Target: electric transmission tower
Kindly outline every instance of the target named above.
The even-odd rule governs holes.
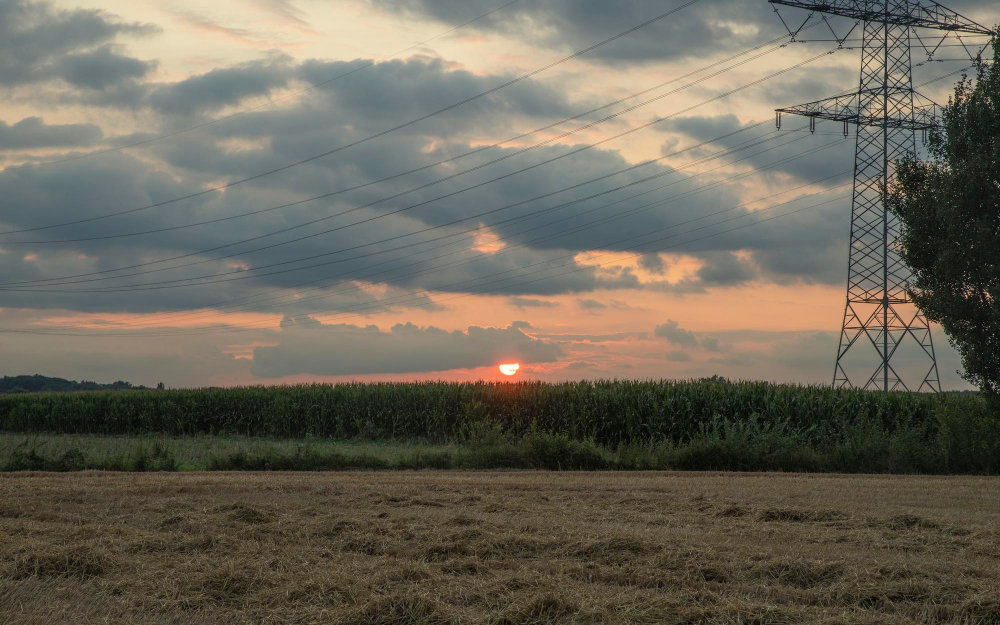
[[[900,0],[768,0],[772,4],[810,10],[809,16],[797,30],[789,29],[794,39],[814,14],[819,14],[842,47],[848,36],[838,37],[826,16],[835,15],[855,20],[853,30],[862,29],[860,86],[856,92],[777,110],[778,128],[783,113],[807,116],[814,131],[817,119],[843,122],[845,137],[851,125],[856,125],[854,183],[846,305],[834,374],[834,387],[892,390],[910,390],[892,361],[901,344],[912,338],[927,369],[916,391],[941,391],[940,382],[929,322],[909,299],[906,289],[910,275],[899,255],[900,226],[897,218],[884,208],[883,193],[892,186],[895,162],[916,152],[916,130],[925,134],[937,124],[935,104],[919,95],[912,86],[911,37],[916,37],[932,61],[938,47],[928,48],[916,29],[923,28],[944,31],[937,44],[952,35],[964,46],[962,34],[993,35],[992,31],[932,1]],[[847,361],[849,352],[854,363],[862,350],[866,377],[861,379]],[[877,363],[873,373],[867,375],[872,359]],[[855,375],[853,382],[848,373],[849,367]],[[775,6],[779,18],[788,27]]]

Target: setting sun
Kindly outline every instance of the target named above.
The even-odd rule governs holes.
[[[516,363],[512,364],[503,364],[499,365],[499,368],[502,373],[507,376],[512,376],[516,374],[520,369],[520,365]]]

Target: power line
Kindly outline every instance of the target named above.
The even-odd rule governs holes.
[[[674,201],[688,197],[694,193],[686,193],[650,203],[622,214],[601,218],[592,222],[519,243],[489,256],[482,256],[470,259],[462,259],[396,277],[381,283],[392,284],[407,279],[459,266],[483,261],[514,252],[539,242],[547,242],[641,213]],[[255,305],[249,308],[243,308],[233,312],[246,313],[275,308],[286,305],[297,305],[363,289],[363,287],[353,286],[290,302],[280,302],[263,306]],[[156,318],[139,324],[121,322],[117,323],[118,328],[123,329],[161,325],[165,322],[180,320],[188,322],[211,317],[216,315],[201,315],[188,313]],[[815,184],[814,182],[750,201],[734,207],[724,209],[672,225],[674,227],[691,223],[731,211]],[[767,210],[799,201],[805,198],[823,194],[846,185],[842,184],[815,193],[770,206]],[[496,240],[503,241],[574,217],[570,217],[537,226]],[[475,248],[468,247],[461,250],[441,254],[436,257],[420,261],[415,264],[421,264]],[[368,280],[375,276],[396,271],[402,267],[394,267],[374,274],[354,277],[355,280],[363,279]],[[851,172],[842,172],[817,181],[821,182],[846,175]],[[378,264],[406,261],[407,257],[391,259]],[[611,205],[606,205],[588,212],[606,208]],[[332,278],[328,276],[318,281],[324,281]],[[344,276],[351,272],[347,272],[334,277]],[[309,290],[317,290],[321,287],[317,287]]]
[[[923,84],[927,84],[931,82],[935,82],[939,80],[943,79],[950,75],[949,73],[949,75],[941,76],[937,78],[931,80]],[[250,299],[248,298],[240,298],[243,299]],[[956,73],[957,72],[953,72],[952,74]],[[957,71],[961,71],[963,70],[959,70]],[[273,297],[272,299],[274,299]],[[325,278],[324,279],[325,281]]]
[[[830,204],[834,202],[849,199],[850,196],[843,196],[798,209],[776,216],[700,237],[674,245],[670,245],[631,254],[628,258],[652,254],[762,224]],[[0,332],[10,333],[39,334],[58,336],[83,336],[92,337],[105,336],[128,337],[175,336],[190,336],[210,334],[218,334],[269,329],[253,327],[240,327],[208,332],[184,332],[133,334],[87,333],[86,334],[49,332],[34,330],[22,330],[0,329]],[[522,287],[526,285],[591,269],[597,267],[620,262],[627,257],[623,257],[591,265],[578,266],[571,270],[562,273],[510,285],[501,286],[478,292],[464,293],[448,298],[444,298],[437,301],[449,301],[477,295],[481,296],[514,287]],[[707,226],[689,231],[634,245],[627,249],[636,249],[654,243],[709,227]],[[538,270],[527,275],[532,275],[576,263],[571,261],[562,265]],[[295,325],[322,324],[320,320],[310,317],[307,322],[296,323]],[[394,309],[421,307],[424,303],[407,306],[391,305]],[[351,316],[359,317],[368,315],[361,313]],[[604,256],[613,252],[608,252],[594,257]],[[508,278],[493,282],[506,282]],[[335,320],[344,320],[343,316]],[[720,223],[737,219],[733,218]],[[318,314],[314,312],[308,314],[313,315]]]
[[[700,193],[769,169],[787,162],[835,145],[835,142],[817,147],[770,164],[766,166],[756,168],[744,174],[740,174],[665,198],[653,202],[603,219],[614,220],[639,213],[664,204],[684,199]],[[405,245],[344,260],[353,260],[366,256],[391,252],[412,247],[420,246],[457,236],[466,235],[487,228],[494,228],[503,229],[524,221],[530,220],[587,199],[580,200],[559,205],[517,217],[507,219],[464,231]],[[246,296],[204,306],[187,313],[157,314],[158,319],[196,316],[199,310],[217,309],[221,307],[233,307],[234,303],[293,289],[303,286],[346,276],[358,270],[354,270],[316,279],[250,296]],[[682,180],[663,185],[577,214],[566,217],[499,238],[501,241],[562,222],[573,219],[629,201],[684,181]],[[361,270],[374,268],[378,266],[401,261],[405,261],[414,256],[450,246],[456,242],[452,242],[411,253],[403,257],[397,257],[371,265]],[[763,198],[759,198],[753,202],[761,201],[805,187],[816,185],[844,173],[831,176]],[[419,262],[426,262],[476,248],[472,246],[463,249],[450,252]],[[367,279],[397,270],[393,268],[372,274],[361,276],[355,276],[355,279]],[[281,295],[252,303],[258,304],[262,301],[274,301],[288,295]],[[291,295],[296,296],[306,292],[318,290],[323,287],[314,287]],[[545,239],[545,237],[527,242],[523,242],[514,247],[519,247]],[[481,258],[465,259],[473,263]],[[298,300],[293,303],[301,303],[307,300]],[[508,254],[506,250],[496,255]],[[126,323],[131,320],[127,319],[120,323]]]
[[[279,262],[246,270],[238,270],[191,278],[182,278],[135,285],[127,285],[89,290],[82,289],[72,290],[58,290],[58,292],[111,292],[149,290],[148,285],[168,284],[216,277],[235,274],[242,274],[253,271],[305,261],[363,248],[376,244],[388,242],[453,225],[533,202],[572,189],[578,188],[609,177],[615,175],[638,168],[641,164],[598,178],[585,181],[564,189],[533,198],[454,220],[446,223],[428,227],[421,230],[391,237],[374,242],[288,261]],[[778,138],[777,132],[772,130],[773,138],[764,140],[752,139],[747,141],[732,148],[728,148],[698,159],[680,168],[660,173],[607,190],[599,192],[585,198],[574,200],[559,207],[564,207],[613,193],[620,190],[673,174],[677,171],[711,160],[729,155],[774,140]],[[692,176],[686,179],[687,180],[748,159],[777,148],[770,148],[741,159]],[[30,286],[21,288],[0,287],[0,290],[13,291],[40,292],[55,292],[55,290]],[[260,276],[249,276],[199,284],[178,286],[199,286],[218,282],[251,279]],[[90,279],[77,281],[57,283],[56,286],[89,282],[101,279]],[[804,136],[786,142],[779,147],[801,140]],[[658,160],[678,155],[675,153],[658,158]],[[294,269],[289,271],[296,271],[314,267],[319,265]],[[701,146],[692,146],[681,152],[693,150]],[[744,130],[762,125],[768,122],[762,122]],[[670,184],[676,184],[685,180],[681,180]],[[116,276],[109,279],[119,278]],[[737,134],[733,132],[728,135]]]
[[[503,255],[513,251],[520,247],[526,246],[536,242],[558,238],[605,223],[634,215],[660,205],[670,202],[686,198],[708,189],[720,186],[735,179],[743,178],[758,172],[772,168],[817,152],[837,144],[841,142],[832,142],[780,160],[750,172],[733,177],[729,179],[705,185],[699,189],[691,190],[671,197],[656,201],[650,204],[632,209],[623,213],[603,218],[589,224],[575,227],[548,235],[529,241],[525,241],[510,249],[499,253],[493,256]],[[680,224],[674,224],[674,226],[681,225],[713,216],[719,214],[735,210],[743,206],[759,202],[776,196],[785,194],[802,187],[820,183],[827,180],[850,172],[845,172],[840,174],[836,174],[794,189],[790,189],[745,203],[735,207],[700,217],[689,220]],[[398,281],[404,278],[420,275],[433,271],[439,271],[444,268],[448,268],[462,264],[469,264],[483,260],[486,260],[487,256],[471,259],[461,259],[445,265],[426,270],[422,270],[401,276],[397,276],[393,281]],[[337,294],[358,290],[362,287],[350,287],[339,291],[328,292],[310,299],[322,299]],[[530,229],[503,238],[507,239],[513,236],[518,236],[525,233],[563,221],[574,218],[579,216],[573,216]],[[632,196],[632,198],[628,198],[585,212],[593,212],[602,208],[606,208],[639,196]],[[161,321],[152,322],[148,321],[142,324],[124,324],[131,326],[147,326],[162,322],[163,317],[161,316]],[[168,318],[178,318],[185,317],[191,320],[192,316],[196,319],[198,314],[190,314],[184,315],[179,315],[175,314]],[[247,312],[262,308],[268,308],[273,306],[265,306],[244,310],[239,312]],[[397,268],[392,269],[380,272],[374,275],[384,274],[397,269]],[[446,254],[440,255],[437,258],[451,255],[457,252],[451,252]],[[816,195],[829,192],[830,188],[823,191],[812,195]],[[407,260],[397,258],[385,262],[395,262],[401,260]],[[783,204],[770,206],[769,208],[774,208]],[[797,201],[804,198],[801,197],[791,201]],[[364,276],[365,280],[373,276]],[[446,247],[446,244],[437,248]],[[638,195],[643,195],[650,192],[648,192]],[[549,259],[549,262],[556,259]],[[571,254],[566,257],[576,255]],[[324,277],[322,280],[329,279]],[[428,261],[437,259],[428,259]],[[304,300],[300,301],[295,303],[300,303]]]
[[[308,87],[281,97],[271,99],[259,105],[241,110],[197,125],[129,144],[66,158],[38,163],[26,164],[5,168],[11,170],[37,168],[110,153],[154,142],[162,139],[176,136],[245,114],[297,96],[369,68],[377,64],[377,61],[373,60],[368,63],[324,81],[313,84]],[[520,1],[513,0],[490,11],[416,44],[387,56],[383,56],[379,61],[384,61],[419,47],[500,11]]]
[[[621,262],[631,257],[647,255],[653,253],[657,253],[676,246],[667,246],[643,252],[626,257],[621,257],[599,264],[579,266],[575,269],[558,274],[503,287],[499,287],[480,292],[466,293],[450,298],[446,298],[437,301],[448,301],[476,295],[482,295],[508,288],[530,284],[545,280],[572,274],[587,270],[597,266],[602,266]],[[820,203],[788,212],[779,216],[766,219],[711,235],[685,242],[690,243],[732,232],[780,218],[803,212],[812,209],[831,204],[838,201],[849,199],[850,196],[841,196]],[[700,230],[745,217],[748,215],[743,215],[724,220],[711,225],[699,227],[689,231],[656,239],[642,243],[637,244],[624,249],[635,249],[678,236]],[[573,259],[563,264],[538,270],[527,275],[533,275],[561,267],[573,265],[578,265]],[[605,256],[616,252],[607,252],[591,257],[593,258]],[[535,264],[544,264],[553,260],[551,259]],[[482,277],[466,281],[482,280]],[[757,213],[761,212],[769,209],[760,209]],[[305,325],[305,322],[294,325]],[[309,313],[310,316],[317,313]],[[616,242],[618,243],[627,239]],[[577,255],[573,254],[574,258]],[[501,281],[506,281],[507,279]],[[307,318],[312,319],[312,317]]]
[[[120,234],[49,240],[4,242],[4,245],[35,245],[93,241],[138,236],[173,231],[253,216],[343,194],[365,188],[449,163],[540,133],[652,92],[664,87],[783,40],[787,37],[782,36],[664,82],[573,116],[535,129],[487,146],[483,146],[456,156],[358,185],[284,204],[230,216],[175,226]],[[620,115],[678,92],[770,54],[784,47],[783,45],[746,59],[730,67],[717,71],[683,87],[601,119],[481,165],[480,168],[524,153],[541,146],[553,143],[567,137],[593,127]]]
[[[884,204],[884,196],[892,186],[895,173],[891,164],[918,155],[914,131],[937,128],[937,108],[918,101],[921,96],[913,87],[912,36],[916,36],[930,59],[937,52],[926,47],[915,26],[951,33],[963,44],[962,33],[996,36],[994,32],[936,3],[930,9],[918,3],[829,3],[810,0],[770,0],[776,14],[780,5],[810,9],[809,18],[816,12],[826,24],[828,15],[847,17],[863,27],[859,87],[851,94],[777,109],[778,121],[783,113],[808,116],[812,125],[819,119],[843,122],[846,133],[849,123],[857,126],[846,299],[833,376],[833,388],[855,388],[847,371],[856,367],[858,351],[865,350],[880,363],[862,386],[867,390],[910,390],[891,362],[902,342],[911,337],[927,359],[922,366],[928,366],[917,390],[942,391],[929,322],[909,298],[909,271],[900,257],[899,237],[903,226]],[[977,58],[966,48],[971,61]]]
[[[432,112],[330,150],[266,171],[221,185],[175,198],[101,216],[87,218],[43,226],[0,232],[1,235],[43,230],[91,222],[159,207],[223,190],[293,168],[368,142],[482,98],[537,75],[557,66],[586,54],[600,47],[657,22],[701,1],[702,0],[689,0],[683,4],[642,23],[572,54],[482,92]]]
[[[204,259],[174,266],[119,275],[101,279],[115,279],[128,276],[141,275],[183,268],[283,246],[369,222],[416,208],[472,190],[554,162],[646,128],[709,103],[720,100],[810,63],[836,51],[832,50],[815,56],[694,105],[688,107],[665,117],[661,117],[603,140],[593,143],[519,170],[422,202],[352,223],[287,240],[282,242],[209,259]],[[247,239],[169,258],[137,264],[125,267],[57,278],[1,283],[0,286],[9,286],[46,283],[62,280],[100,275],[158,264],[172,260],[183,259],[253,241],[307,226],[379,203],[434,184],[429,183],[401,193],[365,204],[343,212]],[[615,175],[653,163],[664,158],[660,157],[625,169],[610,175]],[[550,195],[572,189],[580,184],[549,194]]]

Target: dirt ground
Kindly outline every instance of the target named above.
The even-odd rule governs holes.
[[[0,476],[0,623],[345,623],[349,624],[544,623],[1000,623],[1000,479],[982,478],[666,473],[420,473],[230,474],[10,474]]]

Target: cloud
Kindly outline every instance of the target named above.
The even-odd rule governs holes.
[[[767,167],[768,176],[782,175],[793,178],[796,182],[810,182],[823,179],[850,169],[854,154],[854,141],[841,135],[843,125],[833,122],[818,122],[817,129],[821,134],[811,135],[803,130],[809,125],[806,118],[785,115],[781,132],[772,140],[757,147],[739,152],[737,158],[750,167]],[[737,115],[730,113],[714,116],[690,116],[673,118],[656,125],[657,130],[668,133],[676,137],[686,137],[691,142],[704,142],[721,135],[750,127],[759,120],[741,120]],[[776,106],[784,106],[782,98],[774,96],[773,87],[769,85],[768,100]],[[795,158],[803,151],[828,146],[808,158]],[[805,87],[796,92],[800,98],[805,94],[816,94],[815,88]],[[711,146],[696,150],[700,154],[706,154],[716,149]],[[843,164],[842,169],[832,169],[838,162]],[[833,95],[844,91],[835,89],[829,94]],[[835,183],[831,181],[821,183],[828,186]]]
[[[649,272],[658,275],[663,275],[666,269],[666,266],[662,256],[656,253],[646,254],[639,257],[639,266]]]
[[[111,45],[104,45],[97,49],[72,55],[58,61],[54,66],[55,73],[70,85],[100,91],[127,80],[135,80],[145,76],[155,68],[156,64],[133,58],[120,53]]]
[[[619,333],[597,334],[545,334],[533,333],[532,336],[539,339],[556,343],[598,343],[646,340],[649,338],[649,334],[645,332],[617,332]]]
[[[281,42],[274,41],[265,33],[221,23],[205,15],[192,11],[179,11],[173,11],[174,18],[183,25],[200,32],[202,36],[214,35],[233,40],[252,47],[269,48],[278,46]]]
[[[449,159],[678,75],[775,35],[780,25],[765,3],[704,2],[548,72],[363,144],[227,190],[116,218],[0,238],[0,273],[8,282],[99,271],[176,256],[199,265],[67,287],[124,287],[231,272],[239,281],[131,292],[2,292],[3,307],[25,314],[4,326],[27,326],[52,314],[176,311],[236,302],[274,316],[331,318],[360,325],[259,331],[248,341],[275,358],[304,353],[310,369],[323,371],[330,353],[379,351],[390,341],[411,347],[399,357],[412,368],[412,351],[443,352],[435,367],[462,364],[449,353],[480,348],[466,331],[439,339],[426,327],[407,340],[388,330],[369,336],[358,319],[417,307],[421,314],[448,306],[449,330],[462,326],[463,306],[448,299],[485,293],[498,299],[464,299],[494,315],[508,305],[530,312],[557,305],[554,296],[610,317],[629,304],[688,305],[662,295],[725,290],[745,285],[843,285],[851,200],[761,223],[765,219],[839,195],[833,191],[757,214],[739,204],[853,167],[852,141],[806,158],[800,152],[835,137],[789,132],[796,120],[787,119],[780,139],[803,139],[718,171],[670,168],[771,130],[772,107],[824,97],[856,80],[856,59],[847,52],[720,104],[709,113],[665,122],[622,141],[568,155],[589,142],[688,105],[787,64],[803,45],[592,130],[517,155],[513,152],[564,128],[346,193],[234,220],[180,230],[170,228],[306,199]],[[0,170],[0,231],[93,217],[176,198],[350,144],[486,90],[667,10],[654,0],[558,0],[518,3],[447,37],[404,59],[386,61],[286,100],[178,135],[174,132],[366,66],[371,58],[308,58],[334,48],[281,46],[289,55],[270,53],[274,38],[307,32],[305,4],[286,0],[250,0],[245,20],[201,23],[198,34],[240,39],[242,57],[204,72],[212,51],[183,48],[192,29],[172,29],[152,49],[182,51],[162,61],[171,73],[155,74],[156,61],[133,58],[123,43],[156,30],[100,11],[63,10],[52,4],[0,0],[0,90],[10,94],[10,111],[45,111],[45,120],[16,113],[0,124],[0,158],[9,165],[74,157],[103,140],[111,147],[170,133],[169,139],[56,166]],[[705,373],[796,377],[796,366],[780,364],[794,340],[813,345],[805,334],[767,340],[693,332],[694,346],[649,340],[653,332],[597,332],[569,315],[557,334],[544,334],[519,321],[503,331],[571,351],[573,362],[598,362],[609,371],[641,351],[633,375],[659,375],[667,351],[693,375],[712,355],[729,364]],[[441,32],[444,27],[419,20],[458,23],[498,6],[490,0],[375,0],[376,6],[404,17],[390,33]],[[198,362],[187,373],[181,348],[159,366],[174,372],[169,385],[212,379],[200,338],[177,339]],[[55,337],[41,337],[55,362],[86,366],[91,348],[106,365],[116,350],[76,340],[72,356]],[[762,118],[768,125],[624,174],[589,182],[643,160],[741,129]],[[640,241],[670,236],[654,246],[683,245],[608,269],[583,265],[600,252],[604,263]],[[483,224],[508,245],[494,254],[483,254],[462,231]],[[782,159],[789,161],[739,182],[692,194],[700,186]],[[22,245],[18,241],[92,237],[162,228],[153,234],[109,240]],[[803,355],[803,370],[818,366],[827,378],[830,356]],[[218,367],[247,382],[251,361]],[[496,158],[504,160],[437,185],[430,183]],[[819,186],[751,205],[755,210],[817,190]],[[0,353],[28,354],[34,344],[21,338]],[[502,46],[466,67],[453,59]],[[132,347],[120,359],[131,367],[142,360],[142,348]],[[206,253],[199,251],[257,237],[259,241]],[[247,250],[307,235],[311,238],[252,252]],[[384,362],[366,354],[367,369],[386,369]],[[351,13],[373,28],[379,16]],[[132,379],[118,368],[101,377]],[[641,326],[651,330],[661,320],[649,315]],[[536,374],[559,376],[561,363]],[[312,225],[269,237],[276,231],[315,221]],[[571,199],[607,194],[567,206]],[[173,345],[167,340],[132,345]]]
[[[602,310],[606,309],[623,310],[635,310],[632,306],[626,302],[618,300],[611,300],[606,302],[593,299],[577,299],[577,305],[581,308],[587,310]]]
[[[176,82],[152,87],[146,99],[150,107],[163,114],[184,116],[199,112],[212,111],[241,102],[247,98],[267,95],[276,89],[287,86],[294,77],[290,56],[277,55],[265,59],[257,60],[230,67],[220,68]]]
[[[392,198],[450,173],[444,168],[427,170],[334,198],[213,225],[112,241],[80,242],[58,246],[15,247],[39,254],[40,261],[29,266],[0,257],[0,269],[23,281],[100,270],[207,249],[318,219],[316,225],[293,232],[299,236],[358,222],[366,223],[255,253],[237,251],[237,257],[142,278],[96,283],[100,286],[192,277],[281,262],[281,273],[259,279],[222,283],[213,287],[84,296],[18,293],[9,299],[10,305],[66,307],[91,310],[101,302],[111,310],[182,309],[215,301],[323,279],[331,291],[351,287],[356,276],[375,274],[374,283],[390,280],[394,294],[414,289],[455,293],[489,292],[528,299],[563,294],[580,294],[585,306],[622,306],[584,296],[594,290],[645,288],[630,268],[584,268],[568,260],[539,275],[537,267],[552,258],[566,258],[580,252],[623,249],[659,230],[658,237],[684,231],[673,226],[741,202],[735,188],[718,188],[670,203],[669,199],[695,187],[668,166],[654,164],[531,203],[525,200],[627,168],[630,163],[617,151],[593,149],[560,159],[574,147],[551,144],[445,184]],[[143,158],[118,153],[34,171],[11,169],[0,172],[0,212],[6,230],[84,218],[182,196],[223,180],[245,176],[365,137],[366,107],[378,118],[377,103],[340,96],[333,86],[284,108],[257,111],[149,146]],[[72,229],[76,238],[169,227],[240,213],[349,187],[469,151],[475,144],[457,135],[484,124],[509,124],[535,110],[534,103],[547,97],[526,80],[516,92],[501,92],[482,103],[483,111],[420,125],[246,185],[120,219],[79,224]],[[803,213],[774,226],[751,229],[686,245],[685,252],[705,262],[699,274],[671,288],[682,292],[749,279],[843,281],[833,262],[846,249],[843,213]],[[414,242],[411,232],[466,218],[478,211],[500,209],[490,218],[514,221],[490,230],[515,241],[530,241],[515,253],[484,254],[474,249],[451,248],[447,266],[434,262],[435,252],[412,254],[410,250],[347,261],[353,255],[393,248],[394,242],[312,261],[338,263],[305,269],[295,259],[324,254],[395,236],[402,243]],[[469,75],[436,62],[413,60],[379,65],[364,75],[381,83],[375,91],[406,101],[404,88],[392,86],[403,71],[454,93],[494,83],[499,77]],[[599,193],[655,174],[661,179],[571,206],[561,205],[581,193]],[[296,314],[325,311],[345,297],[294,304]],[[515,148],[499,148],[460,161],[462,168],[511,154]],[[272,67],[263,62],[239,67],[272,70],[278,78],[301,69],[277,60]],[[509,174],[509,179],[436,201],[450,191]],[[552,116],[576,108],[561,95],[550,101]],[[456,235],[480,222],[461,221],[438,232]],[[392,199],[340,218],[330,216],[387,197]],[[514,175],[519,169],[554,157],[554,163]],[[665,198],[666,203],[645,211],[643,203]],[[566,225],[599,224],[561,234]],[[436,105],[430,92],[422,92],[427,108]],[[624,192],[656,194],[628,200]],[[747,223],[758,217],[743,210]],[[270,312],[286,312],[291,302]],[[378,272],[366,270],[377,261]],[[532,213],[554,209],[540,217]]]
[[[666,359],[671,362],[689,362],[693,359],[689,353],[682,351],[672,351],[666,353]]]
[[[669,320],[664,324],[656,326],[653,333],[655,337],[662,338],[683,349],[701,348],[709,352],[720,352],[725,351],[717,338],[706,335],[699,335],[680,327],[678,321]],[[680,352],[670,352],[676,357]],[[672,360],[669,353],[667,358]]]
[[[721,252],[707,253],[700,255],[704,263],[697,271],[697,276],[703,284],[714,286],[721,285],[737,285],[753,280],[758,273],[752,261],[738,256],[730,252]]]
[[[99,126],[87,123],[77,124],[47,125],[41,117],[27,117],[10,126],[0,119],[0,150],[22,150],[39,148],[89,146],[101,140],[103,134]]]
[[[194,337],[150,337],[139,340],[132,337],[43,337],[27,335],[3,334],[0,338],[0,351],[5,354],[17,354],[16,358],[3,360],[3,374],[32,373],[75,379],[89,379],[103,381],[123,380],[152,387],[161,381],[170,387],[202,387],[207,385],[245,383],[250,380],[250,360],[236,360],[225,353],[233,340],[233,335],[222,334]],[[22,325],[43,316],[36,311],[18,311],[6,308],[0,310],[0,322],[5,326]],[[266,337],[267,333],[261,333],[252,339],[242,336],[240,340],[251,341]]]
[[[741,0],[722,0],[711,3],[701,3],[641,29],[586,55],[583,60],[608,64],[641,64],[669,59],[682,59],[744,46],[749,42],[776,36],[782,27],[770,11],[753,2]],[[471,28],[558,50],[581,49],[658,16],[680,3],[666,4],[652,0],[554,0],[542,3],[521,3],[473,23]],[[391,12],[459,24],[497,7],[491,0],[372,0],[375,5]]]
[[[456,67],[444,59],[418,56],[403,60],[397,59],[381,62],[369,69],[352,74],[350,80],[326,82],[372,62],[369,58],[333,62],[314,59],[303,61],[298,68],[299,78],[311,84],[327,82],[318,90],[331,106],[346,113],[364,113],[354,118],[380,130],[387,124],[394,125],[477,95],[512,79],[514,75],[500,72],[483,74]],[[420,125],[419,130],[424,133],[428,127],[445,136],[496,128],[509,135],[510,129],[503,121],[516,117],[542,118],[552,122],[552,116],[567,115],[577,111],[565,93],[544,79],[523,81],[516,88],[503,90],[484,98],[479,98]],[[495,122],[484,127],[483,123]]]
[[[668,320],[666,324],[658,325],[654,330],[654,336],[665,339],[674,344],[687,347],[693,347],[698,344],[698,340],[692,332],[679,327],[679,322],[672,320]]]
[[[394,325],[389,332],[383,332],[375,326],[337,325],[322,325],[311,327],[295,327],[285,324],[278,345],[255,348],[252,370],[257,377],[276,378],[301,374],[336,376],[373,374],[398,374],[466,369],[494,365],[501,361],[513,360],[525,364],[555,361],[563,353],[559,346],[528,336],[518,327],[499,328],[471,326],[465,331],[450,332],[431,326],[422,328],[409,323]]]
[[[508,303],[513,307],[521,309],[530,308],[550,308],[559,307],[560,303],[556,302],[531,298],[519,297],[512,297],[508,299]]]
[[[316,32],[310,25],[306,19],[306,13],[294,5],[291,0],[252,0],[252,4],[269,13],[280,18],[297,27],[301,32],[311,34],[316,34]]]
[[[147,24],[121,22],[114,16],[102,11],[78,9],[69,10],[57,9],[48,3],[23,0],[7,0],[0,4],[0,86],[16,86],[57,79],[61,79],[74,86],[98,89],[126,80],[143,77],[154,65],[124,56],[111,44],[121,35],[143,36],[158,32],[160,28]]]
[[[640,258],[640,269],[584,267],[571,260],[579,252],[624,250],[652,236],[673,236],[665,245],[687,242],[684,224],[743,201],[747,191],[733,184],[691,194],[697,187],[722,177],[709,174],[694,180],[664,164],[654,164],[595,182],[588,182],[635,163],[608,146],[565,156],[580,146],[546,145],[440,185],[426,186],[451,173],[512,155],[518,147],[506,146],[338,196],[208,226],[173,231],[171,227],[255,210],[349,187],[459,155],[514,132],[586,109],[590,100],[577,101],[563,88],[531,79],[470,104],[339,153],[234,188],[119,219],[90,222],[37,235],[0,238],[5,246],[11,241],[71,236],[82,238],[147,229],[166,230],[141,237],[50,246],[9,246],[19,252],[0,259],[0,271],[24,281],[107,269],[177,255],[195,255],[202,265],[135,278],[95,283],[91,286],[130,285],[284,263],[273,275],[199,288],[87,295],[16,293],[6,300],[12,305],[141,311],[160,305],[172,310],[319,280],[332,293],[354,287],[360,274],[399,297],[413,290],[461,294],[496,293],[528,307],[545,296],[578,294],[581,307],[594,311],[627,307],[622,302],[588,297],[595,289],[659,289],[684,293],[757,281],[840,283],[848,229],[843,206],[795,215],[776,223],[685,244],[684,250],[701,268],[681,282],[649,281],[646,272],[662,275],[664,258],[653,253]],[[443,59],[411,58],[378,64],[343,81],[329,83],[279,107],[261,109],[128,153],[118,153],[35,171],[10,169],[0,172],[0,229],[17,229],[96,216],[177,197],[348,144],[491,87],[510,77],[505,71],[468,72]],[[131,80],[87,98],[150,110],[171,120],[163,130],[182,128],[182,121],[282,89],[331,79],[369,61],[296,60],[275,55],[166,83],[141,83]],[[497,209],[489,218],[511,222],[489,230],[511,242],[527,241],[517,252],[486,255],[474,249],[448,248],[448,264],[437,262],[431,246],[358,257],[422,239],[410,233],[456,221],[433,235],[456,235],[482,221],[468,219],[480,211]],[[269,312],[303,314],[366,303],[372,311],[379,297],[334,295],[319,300],[320,291],[303,303],[284,303]],[[670,129],[703,140],[747,125],[735,116],[688,118]],[[316,225],[291,231],[288,236],[316,235],[291,245],[249,252],[246,245],[202,257],[197,251],[261,236],[260,246],[281,240],[270,233],[314,221]],[[394,236],[399,240],[337,255],[330,253]],[[762,218],[741,208],[731,213],[749,223]],[[324,255],[313,263],[337,262],[308,268],[296,258]],[[565,207],[568,199],[608,192],[603,196]],[[578,183],[580,187],[536,201],[531,199]],[[21,250],[38,255],[37,263],[21,263]],[[550,271],[538,271],[551,258],[564,259]],[[551,158],[556,161],[521,173],[517,171]],[[827,159],[800,159],[828,168]],[[475,184],[474,190],[437,198]],[[411,300],[426,307],[428,294]],[[717,149],[747,136],[721,141]],[[234,251],[236,257],[211,260]]]
[[[577,299],[577,305],[581,308],[588,310],[601,310],[607,308],[607,305],[599,301],[592,299]]]
[[[702,347],[707,350],[713,352],[717,352],[722,350],[720,345],[718,339],[710,336],[702,337],[701,343]]]

